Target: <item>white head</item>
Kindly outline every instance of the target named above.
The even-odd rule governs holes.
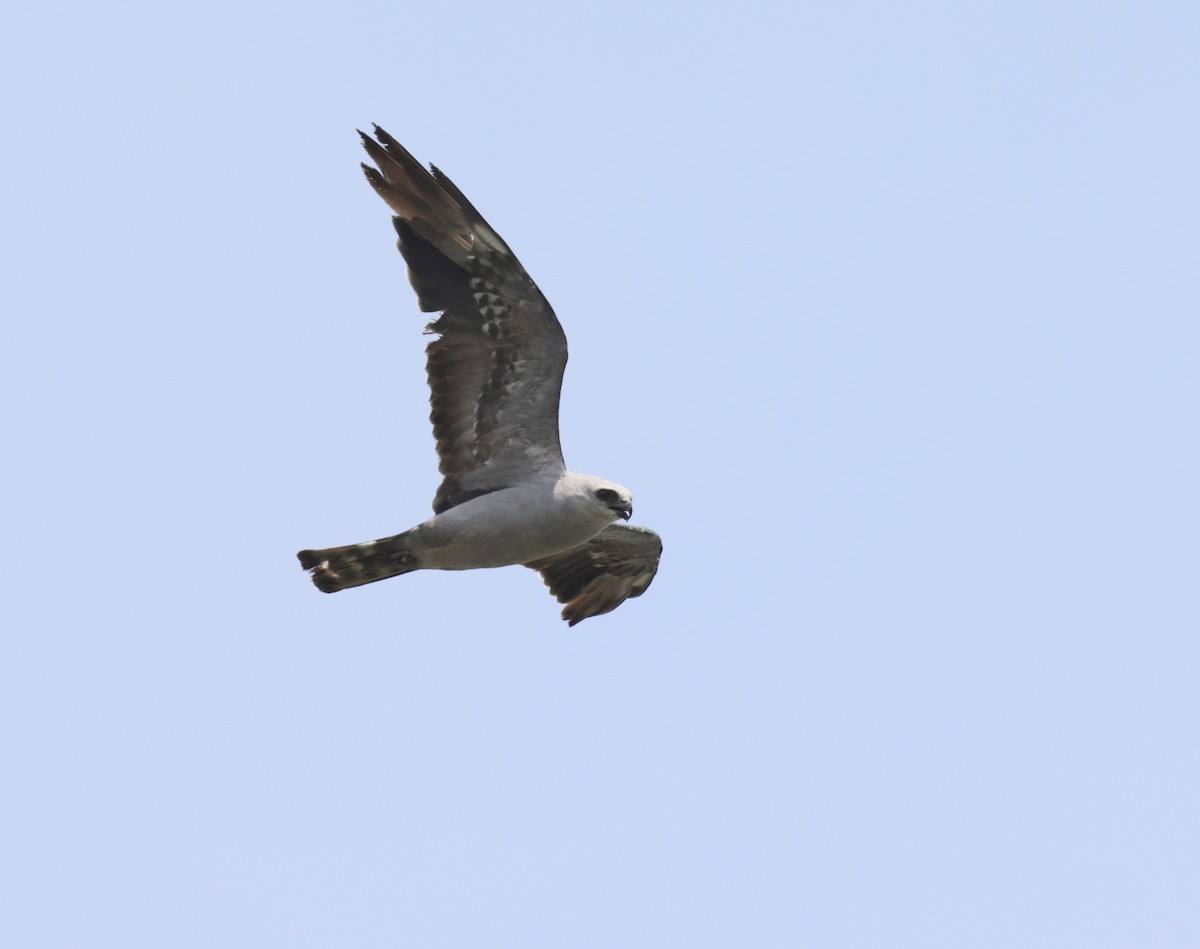
[[[577,509],[587,510],[591,514],[602,524],[610,523],[618,519],[629,520],[633,510],[631,492],[620,484],[592,476],[569,473],[560,481],[560,489]]]

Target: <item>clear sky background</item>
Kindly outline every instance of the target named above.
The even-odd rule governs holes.
[[[1200,450],[1197,445],[1200,342],[1200,9],[1194,3],[464,3],[27,5],[9,12],[0,42],[5,101],[3,172],[4,649],[0,672],[0,944],[17,947],[1138,947],[1200,946]],[[506,238],[556,307],[572,344],[561,416],[568,464],[631,486],[640,522],[664,535],[663,569],[647,595],[568,631],[537,577],[525,569],[414,575],[331,597],[313,590],[294,551],[392,534],[427,516],[436,481],[418,314],[385,207],[361,178],[356,129],[374,121],[448,172]]]

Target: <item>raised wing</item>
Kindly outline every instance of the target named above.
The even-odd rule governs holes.
[[[564,470],[558,430],[559,396],[567,355],[566,337],[551,307],[506,244],[447,177],[434,166],[429,173],[398,143],[376,125],[375,140],[360,132],[365,149],[378,167],[363,166],[367,179],[393,210],[398,242],[422,311],[442,311],[426,330],[439,336],[427,348],[427,373],[431,391],[431,416],[443,480],[433,503],[438,513],[469,499],[531,479],[544,472]]]
[[[539,572],[550,591],[564,607],[562,617],[572,626],[584,619],[612,611],[628,598],[640,596],[650,585],[657,571],[662,549],[661,539],[655,532],[646,528],[613,524],[586,543],[558,554],[525,564]]]

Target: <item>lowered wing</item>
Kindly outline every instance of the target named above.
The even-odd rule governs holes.
[[[584,619],[612,611],[628,598],[640,596],[650,585],[657,571],[662,549],[661,539],[655,532],[646,528],[614,524],[606,528],[588,542],[558,554],[525,564],[539,572],[550,591],[564,607],[562,617],[572,626]]]

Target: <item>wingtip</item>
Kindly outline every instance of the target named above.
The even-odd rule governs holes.
[[[398,149],[406,154],[408,149],[405,149],[385,130],[377,124],[372,123],[372,126],[376,140],[390,152],[394,149]]]

